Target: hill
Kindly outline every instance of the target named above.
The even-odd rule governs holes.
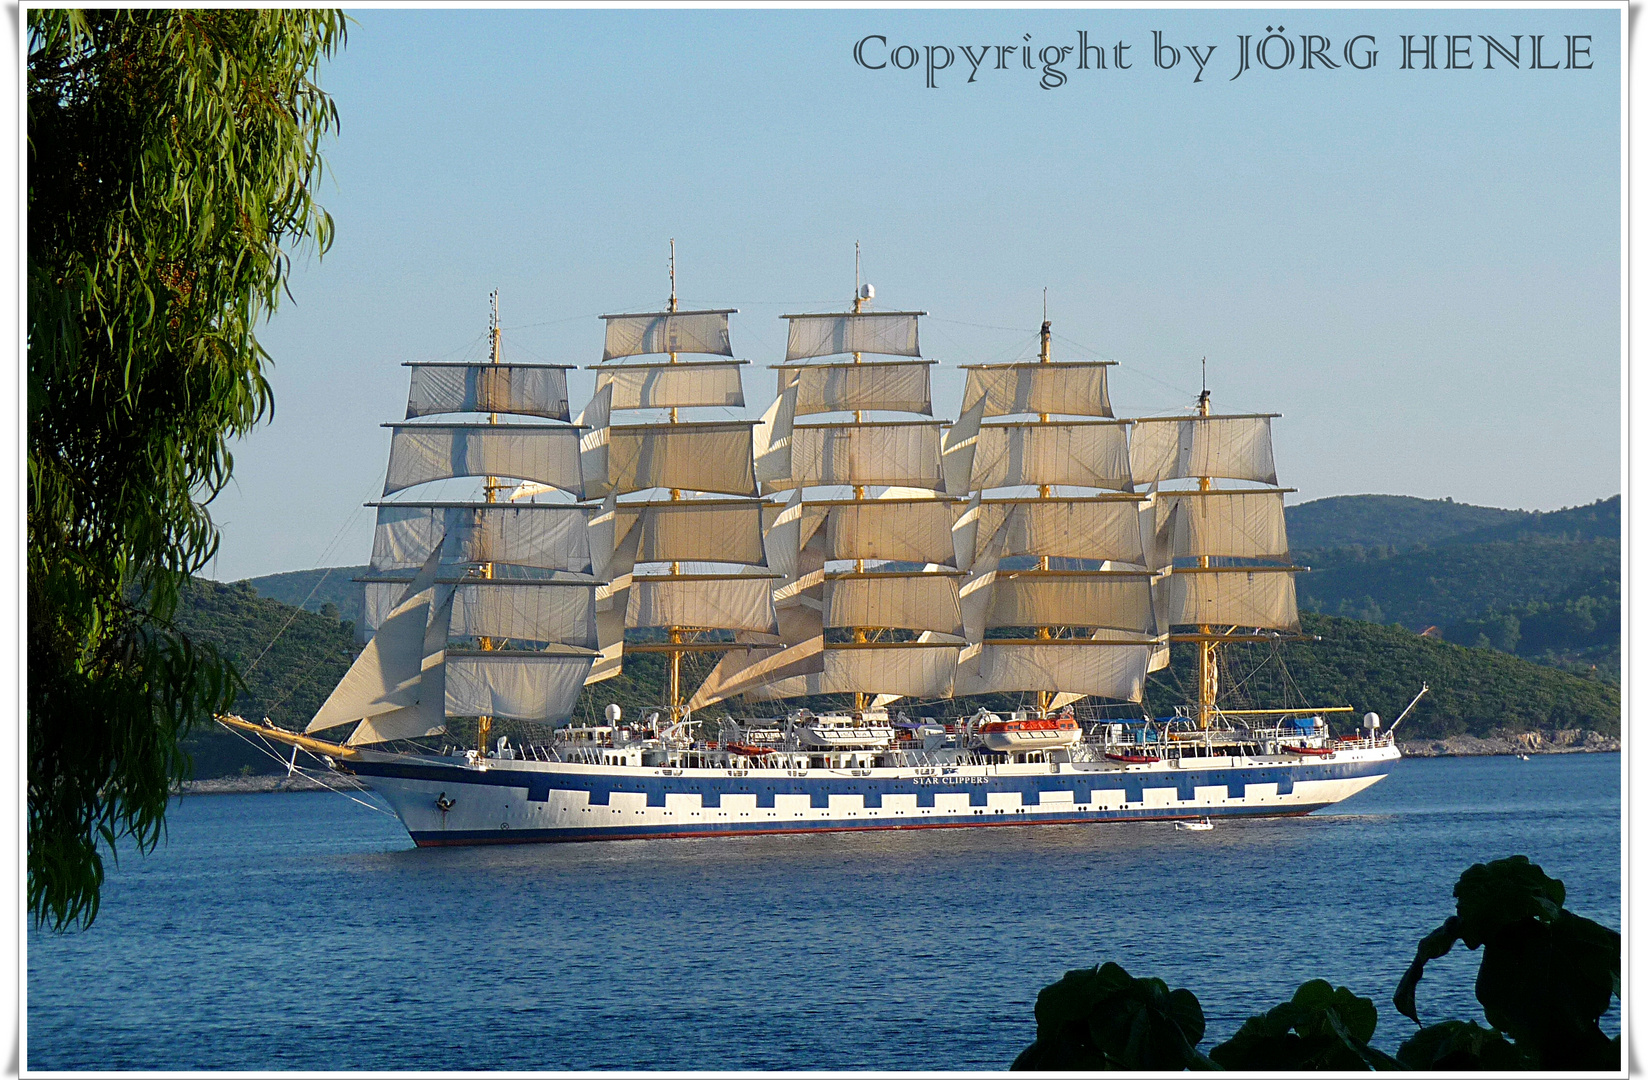
[[[352,625],[260,597],[244,582],[227,585],[197,578],[184,589],[176,617],[177,624],[192,640],[212,644],[238,669],[245,683],[232,708],[252,720],[267,716],[282,727],[301,728],[315,713],[351,663],[355,652]],[[254,773],[278,772],[277,764],[241,739],[213,724],[200,725],[185,741],[197,778],[226,775],[247,768]]]
[[[1287,507],[1285,513],[1289,540],[1294,549],[1308,551],[1358,545],[1366,547],[1384,545],[1404,550],[1421,544],[1434,545],[1449,538],[1487,528],[1514,524],[1533,516],[1533,512],[1475,506],[1446,500],[1431,500],[1395,495],[1357,495],[1325,498]]]
[[[1531,513],[1401,550],[1397,532],[1372,547],[1356,544],[1312,551],[1295,544],[1295,560],[1314,569],[1297,580],[1301,608],[1376,622],[1396,623],[1418,632],[1434,625],[1447,640],[1469,645],[1484,645],[1571,670],[1588,671],[1593,667],[1617,680],[1620,669],[1620,500],[1618,496],[1589,505],[1550,513]]]
[[[364,586],[352,579],[367,572],[367,566],[346,566],[287,572],[250,579],[246,582],[261,596],[316,613],[320,613],[327,604],[331,604],[337,613],[336,617],[355,623],[359,623],[363,606]]]
[[[1494,542],[1516,542],[1535,539],[1558,540],[1620,540],[1622,535],[1621,496],[1616,496],[1590,504],[1551,512],[1534,512],[1514,520],[1488,526],[1448,538],[1444,544],[1468,544]]]

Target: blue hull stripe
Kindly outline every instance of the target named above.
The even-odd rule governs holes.
[[[751,824],[713,823],[682,827],[678,825],[597,827],[542,829],[411,832],[415,844],[419,847],[532,842],[553,843],[655,838],[688,838],[713,836],[897,830],[994,826],[1031,826],[1129,822],[1133,821],[1199,819],[1203,814],[1170,808],[1140,809],[1133,810],[1097,811],[1070,816],[1026,818],[1019,816],[956,816],[918,821],[889,821],[878,823],[813,823],[764,827]],[[1301,806],[1219,810],[1220,817],[1268,817],[1301,816],[1332,804],[1324,803]]]
[[[968,793],[970,806],[985,807],[991,793],[1018,793],[1024,806],[1039,806],[1044,793],[1073,791],[1077,805],[1090,804],[1093,791],[1124,791],[1127,803],[1142,803],[1146,787],[1176,787],[1179,800],[1193,800],[1196,787],[1225,786],[1228,798],[1243,798],[1248,785],[1274,783],[1280,796],[1291,794],[1296,781],[1339,780],[1386,774],[1394,764],[1390,759],[1354,762],[1319,762],[1156,773],[1110,773],[1063,772],[1020,776],[970,777],[947,775],[877,779],[823,774],[806,777],[755,775],[741,777],[695,776],[622,777],[597,774],[548,773],[502,768],[480,771],[458,766],[371,761],[349,762],[348,770],[364,777],[383,777],[458,786],[495,786],[524,790],[528,802],[547,802],[552,790],[588,792],[589,805],[608,806],[612,792],[645,794],[647,807],[665,807],[667,794],[698,794],[705,808],[719,808],[724,794],[754,794],[757,808],[773,808],[776,795],[808,795],[811,808],[828,810],[830,795],[863,795],[866,809],[878,808],[886,795],[916,794],[918,808],[934,808],[937,792]]]

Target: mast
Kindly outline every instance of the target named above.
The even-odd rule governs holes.
[[[606,316],[606,343],[586,421],[594,428],[584,455],[589,494],[605,498],[600,511],[610,522],[598,556],[613,584],[602,602],[602,661],[589,678],[594,682],[620,673],[624,652],[665,652],[669,657],[669,711],[672,722],[687,715],[681,684],[681,658],[686,652],[737,649],[726,630],[776,638],[753,455],[753,420],[682,421],[681,408],[743,407],[741,360],[733,360],[728,318],[736,309],[682,311],[676,291],[674,240],[670,240],[670,297],[663,311]],[[668,410],[666,422],[616,424],[615,414],[633,410]],[[664,641],[626,641],[626,630],[663,630]],[[666,493],[664,498],[619,499],[651,491]]]
[[[501,361],[501,329],[498,292],[494,289],[490,295],[491,311],[489,332],[491,364],[498,365]],[[484,759],[492,725],[492,715],[484,714],[477,718],[477,753]],[[495,504],[500,485],[498,478],[492,475],[486,475],[483,487],[484,499],[487,504]],[[478,575],[484,579],[492,579],[494,572],[493,562],[488,561],[481,564]],[[482,636],[477,640],[482,651],[491,651],[495,648],[491,636]],[[495,411],[488,414],[488,423],[495,426],[498,422],[498,415]]]
[[[790,487],[804,523],[809,517],[818,524],[810,543],[820,568],[821,588],[811,590],[821,607],[820,670],[787,688],[804,692],[814,685],[852,690],[855,716],[863,716],[879,693],[913,689],[898,671],[897,652],[960,629],[956,576],[943,568],[955,564],[950,543],[930,543],[919,553],[920,571],[890,571],[860,535],[875,503],[869,488],[907,486],[943,489],[937,468],[940,426],[933,421],[865,420],[865,412],[890,412],[931,416],[930,361],[920,360],[916,340],[919,312],[871,313],[865,309],[876,293],[862,278],[861,245],[855,241],[855,283],[850,313],[814,317],[793,315],[785,364],[778,366],[780,397],[793,392],[795,415],[851,414],[851,420],[797,425],[792,446],[792,474],[774,488]],[[850,498],[807,499],[807,490],[837,485],[851,489]],[[878,440],[893,445],[912,436],[916,445],[901,452],[874,449]],[[879,324],[893,328],[892,341],[868,331]],[[919,359],[866,362],[865,354]],[[793,456],[798,447],[809,460],[798,468]],[[850,363],[826,359],[850,352]],[[774,687],[767,696],[788,696],[786,690]],[[830,569],[847,561],[851,569]],[[931,458],[926,469],[916,459]]]
[[[1033,692],[1040,713],[1085,695],[1138,700],[1146,672],[1161,664],[1165,644],[1156,624],[1151,591],[1154,576],[1141,513],[1149,497],[1134,493],[1127,451],[1128,421],[1115,420],[1108,396],[1108,361],[1054,361],[1046,292],[1035,360],[968,366],[961,417],[946,439],[946,478],[971,491],[978,521],[964,604],[968,647],[955,683],[956,696],[1002,692]]]
[[[855,282],[852,300],[852,310],[855,315],[861,314],[865,297],[862,285],[861,243],[855,240]],[[866,709],[869,698],[863,691],[854,689],[854,713],[861,715]],[[851,627],[853,644],[860,645],[867,644],[868,636],[865,627]],[[859,501],[866,497],[865,485],[853,485],[853,497]],[[863,419],[863,409],[854,409],[853,414],[854,423],[861,423]],[[855,559],[855,572],[864,573],[864,559]],[[852,356],[854,364],[862,364],[862,351],[853,351]]]
[[[758,429],[758,470],[763,492],[783,499],[768,504],[767,545],[774,570],[782,574],[773,592],[780,640],[767,647],[724,656],[693,698],[695,708],[739,694],[756,701],[850,692],[858,716],[875,707],[874,697],[946,697],[964,640],[959,599],[960,568],[952,533],[960,503],[946,487],[942,458],[943,421],[931,418],[931,360],[920,357],[918,320],[924,311],[873,311],[874,288],[863,280],[857,256],[853,303],[844,311],[785,315],[789,328],[784,363],[774,365],[778,393]]]
[[[1234,642],[1276,641],[1300,634],[1293,575],[1303,568],[1292,565],[1286,535],[1282,496],[1291,489],[1278,488],[1269,425],[1277,414],[1217,414],[1211,410],[1211,392],[1206,388],[1204,359],[1204,384],[1191,417],[1151,417],[1135,419],[1130,452],[1135,481],[1156,484],[1195,480],[1194,488],[1162,487],[1156,496],[1155,539],[1157,563],[1167,568],[1163,595],[1169,625],[1188,627],[1192,632],[1170,633],[1169,640],[1197,645],[1198,687],[1196,717],[1199,728],[1207,729],[1218,714],[1219,646]],[[1215,486],[1215,479],[1241,481],[1248,487]]]
[[[1051,364],[1051,324],[1048,316],[1047,289],[1044,285],[1043,318],[1040,329],[1040,348],[1039,363]],[[1039,688],[1036,692],[1037,711],[1045,717],[1051,700],[1051,691]],[[1037,627],[1037,636],[1043,640],[1052,640],[1052,628],[1047,626]],[[1045,500],[1051,497],[1051,485],[1038,485],[1038,497]],[[1050,570],[1050,555],[1043,554],[1039,558],[1040,569],[1045,572]],[[1050,423],[1051,414],[1046,410],[1037,413],[1039,423]]]
[[[1209,728],[1218,692],[1218,676],[1216,646],[1211,627],[1204,624],[1197,627],[1202,639],[1198,645],[1199,664],[1198,669],[1198,726],[1202,729]],[[1205,356],[1202,361],[1203,387],[1198,399],[1198,415],[1204,418],[1210,416],[1210,391],[1206,388]],[[1205,492],[1212,490],[1212,479],[1206,476],[1197,476],[1198,490]],[[1204,569],[1211,567],[1211,556],[1203,554],[1197,557],[1199,566]]]
[[[508,363],[503,358],[496,291],[492,294],[489,357],[483,361],[412,363],[406,422],[389,424],[393,432],[383,500],[375,502],[377,525],[366,584],[361,630],[373,636],[308,730],[323,730],[360,720],[346,742],[352,746],[433,735],[445,731],[447,715],[476,717],[479,761],[497,717],[554,724],[569,717],[597,646],[595,591],[586,511],[572,502],[524,503],[498,497],[506,489],[560,492],[575,499],[583,495],[577,428],[569,424],[565,365]],[[431,482],[462,477],[480,481],[480,500],[428,501],[390,496]],[[449,414],[486,414],[481,423],[449,419]],[[500,413],[551,422],[500,422]]]

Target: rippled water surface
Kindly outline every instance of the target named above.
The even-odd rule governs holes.
[[[1470,863],[1522,852],[1566,883],[1570,910],[1620,927],[1620,756],[1578,755],[1408,761],[1364,794],[1308,818],[1220,822],[1211,833],[1175,832],[1168,823],[1118,824],[415,850],[397,821],[330,794],[198,796],[174,802],[166,846],[112,866],[96,926],[80,934],[29,933],[26,1065],[38,1069],[979,1069],[1004,1068],[1033,1037],[1036,991],[1068,970],[1108,960],[1195,991],[1209,1016],[1205,1050],[1310,977],[1324,977],[1374,999],[1381,1017],[1375,1043],[1391,1051],[1413,1028],[1388,1002],[1419,938],[1452,912],[1451,885]],[[1418,995],[1422,1017],[1481,1017],[1471,990],[1478,955],[1459,948],[1430,967]]]

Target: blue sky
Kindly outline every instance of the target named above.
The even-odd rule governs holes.
[[[1113,359],[1112,398],[1119,416],[1181,412],[1200,388],[1202,356],[1218,410],[1275,412],[1276,462],[1293,501],[1373,491],[1547,510],[1620,491],[1620,18],[1612,10],[565,11],[549,10],[354,11],[348,47],[320,73],[342,116],[320,195],[337,222],[337,242],[324,260],[299,259],[289,299],[260,336],[275,360],[276,419],[236,446],[235,485],[212,505],[225,537],[213,575],[223,579],[366,561],[373,518],[359,504],[382,489],[390,422],[404,415],[407,360],[482,356],[489,290],[501,291],[506,357],[587,365],[600,359],[602,312],[656,309],[668,295],[667,240],[676,238],[683,304],[738,307],[732,326],[753,415],[772,397],[770,364],[783,357],[783,312],[841,308],[852,292],[855,239],[881,307],[923,309],[922,352],[936,359],[935,411],[954,417],[962,385],[955,364],[1011,359],[1032,346],[1048,288],[1057,356]],[[987,60],[972,83],[960,46],[1076,46],[1079,31],[1107,48],[1105,71],[1063,62],[1064,86],[1042,89],[1043,72]],[[1325,36],[1338,69],[1237,70],[1240,38]],[[852,45],[869,34],[957,59],[927,87],[924,70],[857,66]],[[1403,35],[1469,35],[1469,70],[1423,70],[1402,70]],[[1591,70],[1529,70],[1531,35],[1543,35],[1543,62],[1567,62],[1566,35],[1589,35]],[[1484,70],[1484,34],[1520,47],[1521,67]],[[1361,72],[1343,63],[1345,41],[1373,35],[1377,65]],[[1154,66],[1153,30],[1181,52],[1176,68]],[[1198,84],[1185,45],[1215,48]],[[572,381],[576,409],[593,383],[582,371]],[[1117,40],[1131,69],[1113,67]]]

